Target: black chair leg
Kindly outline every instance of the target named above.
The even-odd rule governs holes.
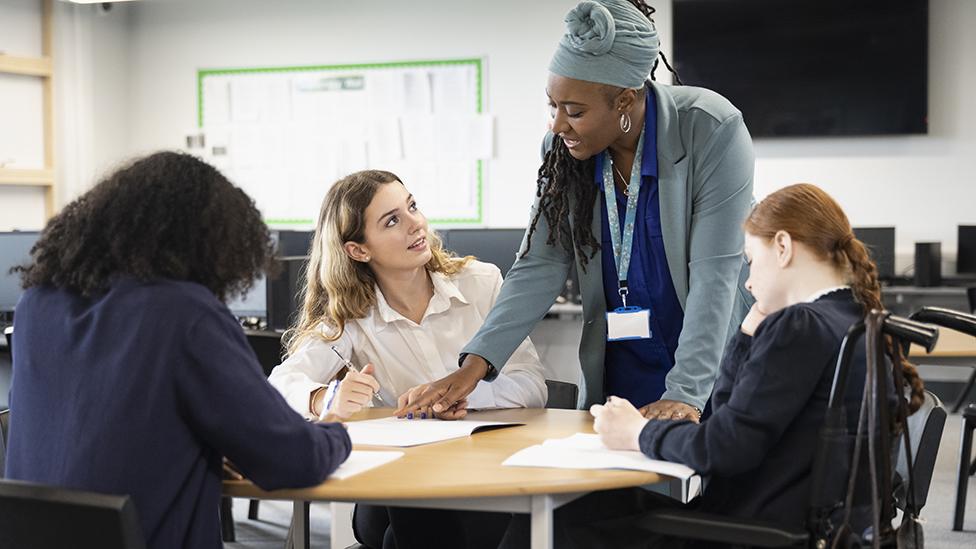
[[[260,500],[255,499],[251,499],[249,503],[248,519],[253,520],[257,520],[258,516],[259,504]]]
[[[965,404],[970,393],[976,383],[976,368],[973,368],[973,371],[966,384],[953,406],[952,413],[958,413],[961,407]]]
[[[961,437],[956,499],[952,530],[960,532],[963,528],[969,477],[973,474],[972,451],[974,430],[976,430],[976,408],[970,406],[964,414]]]
[[[233,509],[233,501],[231,497],[222,497],[220,505],[220,516],[222,539],[225,542],[235,542],[235,528],[232,507]]]

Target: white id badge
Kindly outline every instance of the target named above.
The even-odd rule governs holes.
[[[607,341],[615,341],[641,339],[648,339],[652,337],[650,326],[650,313],[648,309],[631,306],[617,308],[612,312],[607,312]]]

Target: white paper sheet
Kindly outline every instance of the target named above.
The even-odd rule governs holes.
[[[364,451],[354,450],[346,460],[327,478],[332,479],[342,480],[389,463],[403,456],[404,452],[394,451]]]
[[[687,480],[695,475],[695,471],[682,464],[650,459],[638,451],[609,450],[603,445],[598,435],[578,433],[569,437],[558,439],[547,439],[543,444],[531,446],[515,453],[502,463],[506,466],[543,467],[578,469],[621,469],[647,471]]]
[[[354,444],[401,447],[408,447],[469,436],[479,429],[494,426],[514,426],[523,424],[512,422],[463,420],[454,421],[430,420],[410,420],[391,417],[381,419],[346,422],[349,436]]]

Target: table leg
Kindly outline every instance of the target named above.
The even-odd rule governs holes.
[[[310,545],[309,530],[309,502],[296,500],[293,505],[293,514],[289,536],[291,544],[286,543],[286,548],[291,549],[309,549]]]
[[[544,495],[533,495],[531,501],[531,549],[553,549],[553,516],[554,504],[552,496],[543,494]]]

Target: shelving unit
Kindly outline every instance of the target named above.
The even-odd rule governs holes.
[[[53,96],[54,85],[53,50],[53,0],[42,0],[42,57],[23,57],[4,54],[0,53],[0,74],[11,74],[23,76],[38,77],[42,79],[43,103],[44,167],[39,169],[20,169],[0,167],[0,186],[23,186],[43,188],[44,194],[45,218],[48,219],[54,215],[57,184],[55,175]]]

